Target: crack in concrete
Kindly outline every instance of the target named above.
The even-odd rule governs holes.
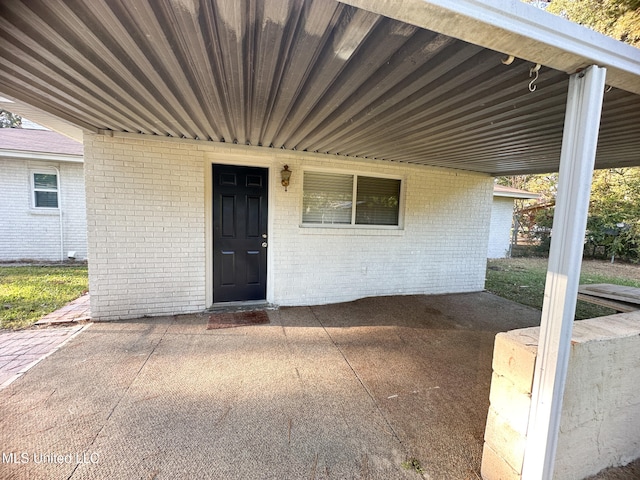
[[[135,382],[153,354],[164,339],[167,334],[169,328],[176,320],[176,316],[171,316],[171,322],[168,322],[158,341],[153,347],[140,366],[123,392],[117,400],[102,424],[87,447],[85,451],[88,451],[95,443],[97,439],[108,423],[110,419]],[[80,464],[81,463],[77,463],[67,478],[67,480],[71,480]]]

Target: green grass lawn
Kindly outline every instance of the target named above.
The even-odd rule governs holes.
[[[43,316],[63,306],[81,295],[88,290],[88,277],[86,264],[79,266],[0,266],[0,329],[17,329],[29,327]]]
[[[536,308],[541,310],[543,300],[547,263],[547,259],[531,258],[516,258],[512,259],[488,260],[485,289],[507,299]],[[640,287],[640,265],[620,264],[611,264],[606,261],[597,261],[589,260],[583,262],[580,280],[580,284],[588,284],[607,283],[630,286]],[[614,314],[614,310],[580,301],[578,301],[576,312],[576,319],[583,319]]]

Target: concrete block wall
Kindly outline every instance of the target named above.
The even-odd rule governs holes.
[[[493,197],[490,224],[490,233],[488,247],[488,258],[504,258],[508,256],[511,239],[511,232],[513,217],[514,199],[506,197]]]
[[[0,162],[0,189],[3,193],[0,205],[0,261],[34,260],[43,261],[55,261],[66,260],[68,251],[75,251],[77,260],[87,259],[87,246],[83,163],[34,160],[22,158],[2,158]],[[59,198],[62,209],[63,244],[61,249],[60,220],[60,213],[58,209],[33,209],[32,189],[30,177],[33,171],[54,172],[53,168],[57,168],[60,175],[60,187]]]
[[[640,457],[640,397],[637,393],[637,386],[640,382],[640,312],[634,312],[574,322],[569,369],[564,396],[554,475],[555,480],[579,480],[595,474],[607,467],[624,465]],[[497,334],[494,349],[493,374],[482,464],[482,476],[484,480],[520,479],[523,461],[539,330],[539,326]]]
[[[211,254],[207,242],[210,227],[211,190],[210,179],[212,163],[261,166],[270,169],[268,280],[267,300],[277,305],[301,305],[331,303],[378,295],[479,291],[483,289],[493,180],[485,175],[446,169],[393,164],[388,162],[351,160],[340,157],[207,142],[156,139],[137,135],[87,136],[85,147],[90,255],[90,286],[93,316],[108,319],[198,311],[210,306]],[[303,172],[307,168],[354,174],[395,176],[403,180],[403,227],[398,229],[307,227],[301,225]],[[294,172],[287,192],[280,184],[280,171],[285,163]]]

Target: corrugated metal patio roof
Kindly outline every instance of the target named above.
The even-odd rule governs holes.
[[[332,0],[111,0],[84,2],[69,0],[29,1],[10,0],[0,3],[0,91],[90,131],[106,130],[236,143],[464,169],[497,175],[552,171],[558,168],[569,74],[543,66],[533,92],[529,90],[531,62],[520,59],[504,65],[505,54]],[[640,95],[614,87],[605,97],[596,168],[640,165]]]

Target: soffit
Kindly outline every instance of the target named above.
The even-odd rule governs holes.
[[[543,66],[534,92],[528,91],[530,62],[518,58],[510,65],[502,64],[505,54],[332,0],[276,0],[252,1],[224,0],[118,0],[83,2],[70,0],[26,1],[9,0],[0,4],[0,92],[90,131],[108,130],[243,144],[463,169],[498,175],[558,170],[568,73]],[[640,96],[615,88],[606,93],[597,159],[597,168],[640,165]]]

